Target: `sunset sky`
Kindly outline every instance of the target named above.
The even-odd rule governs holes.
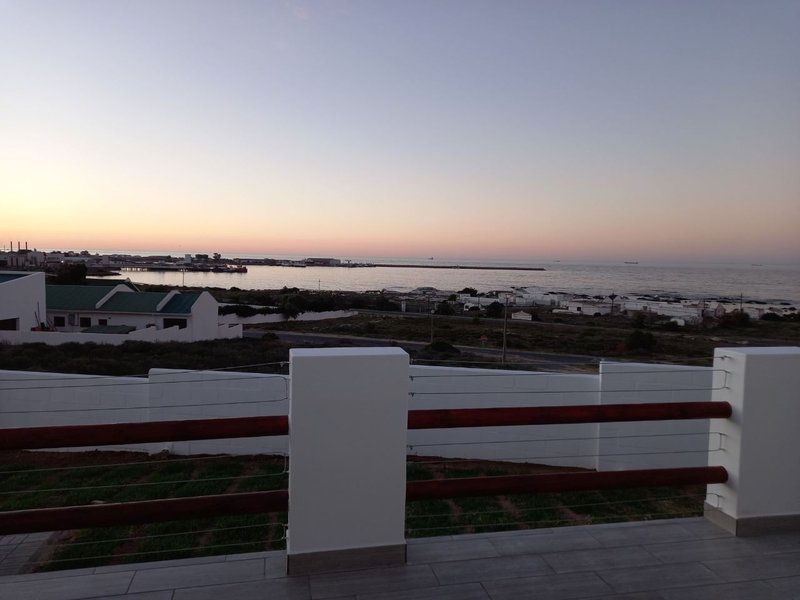
[[[768,1],[394,1],[336,2],[152,0],[132,1],[0,0],[0,245],[19,240],[41,248],[213,251],[251,253],[547,259],[800,262],[800,2]]]

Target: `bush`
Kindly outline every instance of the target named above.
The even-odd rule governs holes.
[[[745,327],[750,325],[750,317],[748,313],[739,310],[735,310],[725,314],[720,318],[719,323],[720,327],[729,327],[733,328],[738,327]]]
[[[766,321],[782,321],[783,317],[773,312],[766,312],[761,316],[761,320]]]
[[[437,306],[435,310],[435,314],[440,315],[450,316],[455,314],[455,310],[451,304],[446,301],[441,301]]]
[[[432,352],[443,354],[448,354],[457,355],[461,353],[458,349],[451,344],[445,341],[437,340],[432,343],[426,346],[425,350]]]
[[[627,351],[632,352],[650,353],[654,350],[657,344],[657,340],[653,334],[649,332],[644,332],[637,329],[632,332],[628,337],[625,343],[625,347]]]
[[[504,306],[499,302],[495,301],[488,305],[486,309],[486,316],[492,318],[502,318],[504,313]]]

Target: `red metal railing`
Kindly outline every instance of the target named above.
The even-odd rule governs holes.
[[[288,490],[240,493],[95,505],[88,505],[0,512],[0,534],[27,533],[91,527],[125,525],[230,515],[264,513],[288,510]]]
[[[407,483],[407,500],[413,500],[510,494],[560,492],[597,489],[673,486],[698,484],[725,483],[728,478],[727,471],[721,467],[700,467],[692,468],[652,469],[597,472],[579,472],[547,474],[500,476],[414,481]]]
[[[618,404],[496,408],[417,410],[409,411],[408,428],[415,429],[503,426],[589,423],[639,421],[678,420],[716,418],[729,418],[732,413],[731,405],[726,402],[677,402],[669,403]]]
[[[109,424],[0,429],[0,450],[38,449],[114,445],[158,442],[288,435],[288,416],[251,417]]]
[[[100,526],[123,525],[201,517],[283,511],[288,509],[288,490],[280,490],[96,505],[0,512],[0,534],[7,534]],[[0,429],[0,450],[36,449],[111,445],[192,440],[287,435],[289,431],[288,416],[270,416],[157,422]],[[726,402],[686,402],[682,403],[664,403],[471,409],[417,410],[408,412],[408,429],[503,426],[719,418],[731,417],[732,407]],[[407,499],[411,501],[434,498],[635,487],[723,483],[729,477],[723,467],[701,467],[697,468],[655,469],[604,472],[585,472],[415,481],[407,483]]]

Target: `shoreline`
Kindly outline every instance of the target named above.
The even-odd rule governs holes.
[[[405,268],[447,269],[462,270],[480,270],[503,271],[547,271],[542,267],[502,266],[485,266],[473,265],[467,266],[455,265],[411,264],[399,264],[373,263],[368,266],[374,267]]]

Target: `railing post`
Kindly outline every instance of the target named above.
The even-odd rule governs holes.
[[[290,354],[291,389],[289,407],[290,440],[289,521],[287,536],[288,571],[291,575],[366,567],[404,564],[406,550],[404,533],[409,362],[407,353],[398,348],[329,348],[325,349],[291,349]]]
[[[715,351],[715,369],[725,373],[715,373],[715,378],[724,374],[725,384],[715,383],[711,400],[730,402],[733,412],[731,419],[711,419],[711,432],[722,432],[722,450],[709,452],[709,466],[724,466],[729,474],[728,483],[708,486],[709,495],[718,499],[718,508],[707,502],[705,514],[709,519],[737,535],[750,535],[777,529],[800,528],[800,445],[797,440],[800,423],[800,347],[776,347],[772,348],[720,348]],[[717,449],[716,436],[712,436],[710,449]]]

